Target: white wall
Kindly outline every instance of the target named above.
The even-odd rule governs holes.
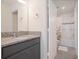
[[[62,14],[59,16],[62,17],[62,23],[69,23],[74,22],[74,16],[73,18],[74,14],[74,11],[71,12]]]
[[[49,59],[54,59],[56,55],[57,51],[57,42],[56,29],[56,22],[57,18],[56,20],[57,14],[57,9],[53,1],[51,0],[49,0]]]
[[[42,22],[43,18],[42,20],[42,15],[44,12],[42,14],[42,9],[40,9],[44,6],[40,5],[43,3],[39,0],[30,0],[29,3],[29,31],[41,31]]]
[[[13,12],[17,10],[18,10],[18,8],[20,4],[16,2],[15,4],[10,5],[11,11]]]
[[[40,47],[41,51],[40,54],[41,52],[41,59],[47,59],[47,0],[29,0],[29,31],[40,31],[41,33],[41,43],[40,41],[41,49]],[[38,14],[38,16],[35,15]]]
[[[1,3],[1,32],[12,32],[13,30],[12,19],[12,15],[11,10],[9,6],[3,3]]]

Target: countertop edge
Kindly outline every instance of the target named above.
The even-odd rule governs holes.
[[[13,42],[8,44],[2,45],[1,44],[1,48],[7,47],[13,45],[24,42],[24,41],[28,41],[32,39],[39,38],[41,37],[40,36],[36,37],[28,38],[28,40],[26,39],[19,41]]]

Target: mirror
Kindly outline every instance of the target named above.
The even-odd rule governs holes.
[[[27,20],[28,22],[28,18],[27,15],[28,17],[27,8],[27,3],[25,0],[24,2],[20,0],[2,0],[1,3],[1,32],[13,32],[24,31],[28,31],[28,23]]]
[[[39,3],[39,1],[33,0],[2,0],[1,3],[1,31],[4,32],[13,32],[28,31],[41,31],[42,27],[41,29],[42,25],[42,23],[43,17],[47,14],[43,15],[46,11],[44,11],[43,7],[45,6],[41,7],[42,4]]]

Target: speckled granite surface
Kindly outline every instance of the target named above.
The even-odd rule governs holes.
[[[13,37],[14,35],[14,33],[16,33],[16,36],[27,35],[32,34],[30,35],[35,35],[39,34],[40,35],[42,33],[35,31],[19,31],[21,32],[3,32],[1,33],[1,37]]]
[[[25,31],[21,31],[19,32],[3,32],[1,33],[1,37],[13,37],[14,33],[16,33],[16,36],[27,35],[28,34],[27,30],[25,33]]]
[[[36,32],[30,31],[32,32],[15,32],[17,36],[15,38],[13,35],[14,32],[7,32],[1,33],[1,46],[3,47],[14,44],[20,42],[32,39],[33,38],[37,38],[41,36],[41,33],[40,32]]]
[[[9,37],[13,36],[13,33],[11,32],[1,32],[1,37]]]

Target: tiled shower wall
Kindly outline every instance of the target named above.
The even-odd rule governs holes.
[[[74,11],[71,12],[66,14],[64,14],[60,15],[58,19],[60,19],[61,23],[60,21],[61,25],[60,23],[61,29],[61,41],[60,45],[72,47],[76,46],[75,45],[74,32]]]

